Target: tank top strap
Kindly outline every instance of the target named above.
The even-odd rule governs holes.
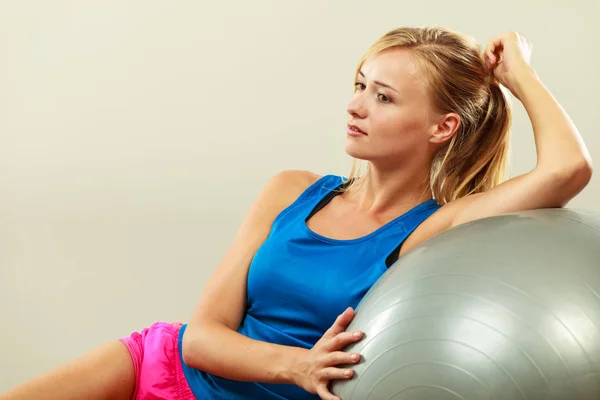
[[[306,217],[321,203],[324,198],[333,194],[335,190],[343,186],[347,180],[341,176],[329,174],[320,178],[303,191],[296,200],[282,211],[275,219],[273,223],[273,228],[291,219],[296,219],[300,216]]]
[[[401,216],[389,224],[389,228],[380,235],[380,240],[387,245],[382,250],[382,254],[386,256],[384,260],[386,268],[391,266],[398,259],[401,248],[404,242],[425,220],[439,209],[440,205],[434,200],[428,200],[418,205]]]

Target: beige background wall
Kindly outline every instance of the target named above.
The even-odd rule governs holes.
[[[384,32],[401,25],[441,25],[465,32],[484,42],[503,31],[516,30],[534,43],[532,64],[580,129],[597,163],[600,159],[599,68],[600,8],[597,1],[441,1],[416,2],[386,1],[265,0],[243,1],[20,0],[0,2],[0,391],[66,361],[99,344],[161,320],[187,320],[211,271],[217,265],[254,196],[270,176],[283,169],[307,169],[322,173],[348,174],[351,160],[344,152],[346,105],[351,96],[354,66],[366,48]],[[531,125],[520,103],[515,100],[512,174],[526,172],[535,162]],[[591,208],[600,205],[600,183],[597,175],[587,189],[571,203],[571,207]]]

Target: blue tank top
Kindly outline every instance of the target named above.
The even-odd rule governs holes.
[[[311,230],[306,223],[307,219],[337,192],[331,192],[342,185],[342,177],[333,175],[326,175],[307,188],[295,201],[278,215],[273,223],[268,237],[257,251],[250,265],[247,280],[247,309],[238,331],[242,334],[253,339],[282,345],[312,348],[339,315],[349,306],[355,308],[366,293],[387,269],[386,260],[416,227],[440,207],[434,200],[424,202],[364,237],[348,240],[341,240],[325,237]],[[180,356],[185,376],[194,395],[199,399],[269,400],[273,399],[318,400],[318,396],[310,393],[295,385],[243,382],[225,379],[185,365],[181,356],[181,341],[187,324],[180,329],[179,342]]]

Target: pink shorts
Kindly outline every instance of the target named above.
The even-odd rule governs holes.
[[[134,392],[133,399],[139,399],[148,400],[153,399],[196,400],[185,378],[181,364],[178,346],[178,335],[182,323],[173,323],[157,322],[139,332],[134,332],[128,337],[119,339],[126,345],[132,358],[136,379],[136,386]]]

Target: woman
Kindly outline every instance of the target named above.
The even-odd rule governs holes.
[[[347,344],[361,339],[362,332],[344,332],[361,297],[396,259],[433,235],[460,224],[506,212],[566,205],[591,180],[591,160],[578,131],[529,64],[531,45],[516,33],[507,33],[492,39],[482,53],[470,39],[444,28],[398,28],[381,37],[360,61],[356,74],[355,93],[347,108],[349,116],[346,151],[354,158],[368,161],[366,173],[361,176],[353,170],[348,181],[329,175],[321,177],[306,171],[285,171],[274,176],[258,196],[228,252],[213,275],[188,325],[157,323],[139,333],[108,344],[59,369],[13,389],[0,399],[109,399],[149,398],[187,399],[335,399],[328,389],[329,380],[351,378],[353,369],[340,366],[360,362],[360,355],[342,351]],[[537,148],[537,164],[532,171],[504,182],[511,118],[510,107],[499,84],[507,88],[524,106],[531,119]]]

